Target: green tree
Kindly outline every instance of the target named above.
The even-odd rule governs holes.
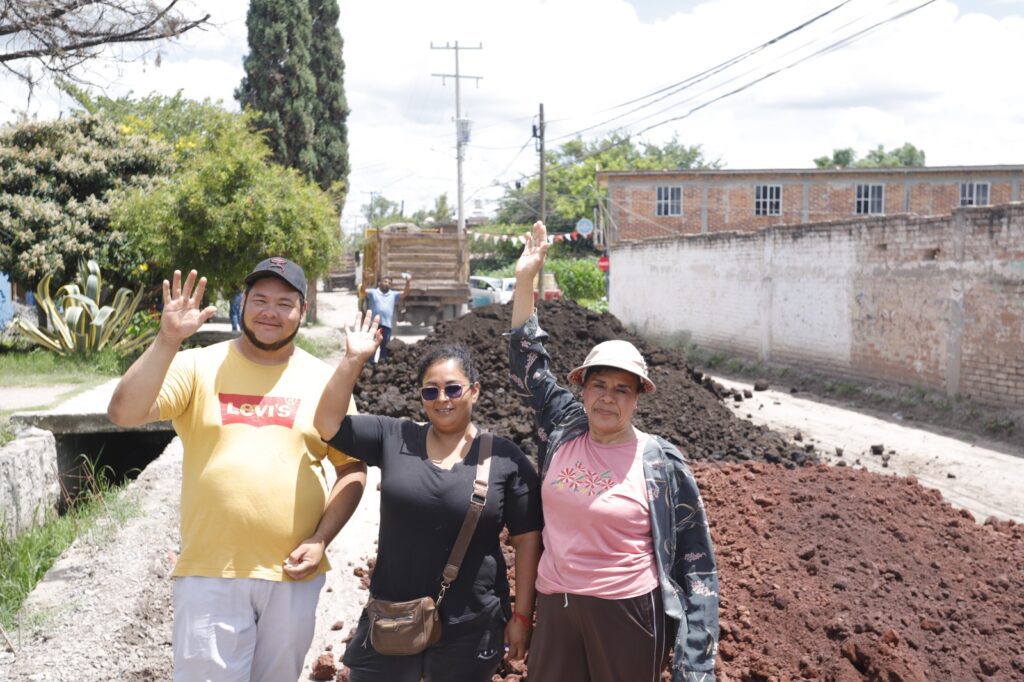
[[[449,205],[448,200],[447,193],[443,193],[435,199],[434,207],[431,216],[436,224],[447,224],[452,222],[454,217],[454,209]]]
[[[902,146],[886,151],[882,144],[869,151],[864,159],[857,159],[857,153],[852,148],[834,149],[832,156],[824,156],[813,159],[817,168],[845,168],[849,167],[864,168],[891,167],[922,167],[926,165],[926,153],[909,142]]]
[[[443,193],[435,198],[433,208],[421,208],[410,215],[409,220],[415,224],[422,226],[430,224],[452,224],[454,217],[454,208],[449,205],[447,193]]]
[[[565,229],[583,217],[590,217],[602,196],[596,185],[597,170],[612,171],[668,169],[718,168],[721,163],[705,159],[701,146],[685,146],[674,138],[662,146],[645,143],[638,144],[628,136],[614,134],[605,139],[586,142],[578,138],[565,143],[556,151],[548,156],[546,171],[546,199],[548,224],[555,229]],[[501,200],[496,222],[511,223],[532,223],[539,215],[539,178],[532,178],[517,188],[509,188]]]
[[[235,95],[244,109],[254,112],[254,128],[265,133],[274,161],[295,169],[308,178],[316,178],[318,165],[315,147],[315,126],[314,105],[317,95],[317,85],[311,66],[312,21],[308,2],[291,0],[251,0],[247,16],[248,41],[250,52],[243,60],[245,75]]]
[[[98,260],[111,274],[111,284],[134,284],[142,279],[143,256],[126,234],[111,223],[111,210],[125,191],[135,187],[147,192],[158,178],[169,174],[173,166],[170,147],[122,124],[117,125],[101,116],[85,114],[48,122],[27,122],[0,129],[0,228],[13,238],[0,241],[0,269],[32,287],[47,273],[60,281],[74,278],[80,260]]]
[[[132,191],[118,208],[113,220],[117,228],[131,236],[152,259],[166,270],[159,275],[166,277],[171,268],[195,268],[209,279],[211,291],[225,295],[232,293],[254,264],[271,253],[286,256],[302,264],[310,281],[325,273],[338,254],[337,216],[329,196],[294,170],[270,162],[271,153],[263,137],[251,131],[250,115],[227,115],[231,117],[217,135],[204,138],[200,147],[183,160],[174,176],[145,191]]]
[[[86,90],[70,83],[61,82],[60,86],[86,112],[102,116],[137,133],[146,135],[173,146],[176,160],[183,160],[204,149],[209,140],[216,137],[237,124],[238,115],[224,109],[220,103],[209,100],[197,101],[185,98],[180,91],[173,96],[152,94],[140,99],[124,96],[115,99],[103,96],[94,96]]]
[[[316,86],[316,96],[313,101],[314,137],[313,145],[316,158],[315,178],[320,187],[334,196],[339,213],[343,207],[347,189],[347,178],[349,171],[347,128],[348,109],[344,85],[344,62],[342,56],[343,40],[338,29],[339,13],[337,0],[309,0],[312,28],[310,56],[310,66]]]
[[[376,227],[389,223],[403,220],[400,210],[399,203],[389,200],[381,194],[373,193],[370,202],[361,206],[360,210],[370,226]]]

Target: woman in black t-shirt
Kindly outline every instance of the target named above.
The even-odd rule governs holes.
[[[461,345],[433,349],[421,362],[417,377],[428,424],[386,417],[345,414],[358,375],[381,341],[377,321],[368,314],[346,329],[346,353],[324,390],[313,422],[329,445],[382,470],[381,503],[378,555],[369,590],[378,599],[402,602],[438,593],[442,570],[467,513],[478,459],[479,429],[472,423],[472,410],[481,393],[470,351]],[[441,602],[442,640],[419,655],[389,656],[376,652],[369,641],[369,623],[365,609],[342,661],[351,669],[351,682],[421,682],[489,682],[506,649],[509,659],[523,659],[529,646],[535,595],[534,583],[541,547],[540,481],[532,464],[512,442],[496,436],[492,449],[490,479],[486,503],[459,573]],[[515,550],[516,600],[514,613],[510,607],[506,566],[499,543],[501,528],[507,527]]]

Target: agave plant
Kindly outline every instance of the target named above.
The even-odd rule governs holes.
[[[126,336],[125,333],[143,296],[143,288],[134,293],[123,286],[117,291],[110,305],[100,306],[102,279],[100,267],[96,261],[90,260],[79,271],[79,281],[61,286],[51,298],[50,291],[52,274],[45,275],[35,290],[38,304],[46,314],[52,330],[39,328],[29,321],[19,318],[14,323],[18,331],[28,340],[61,355],[88,354],[108,347],[120,353],[128,353],[144,346],[152,339],[156,332],[152,330],[137,336]]]

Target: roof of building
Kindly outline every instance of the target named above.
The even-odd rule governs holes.
[[[917,175],[940,174],[1024,174],[1024,165],[986,165],[984,166],[945,166],[848,168],[754,169],[680,169],[658,170],[598,171],[597,175],[600,181],[617,178],[660,177],[677,177],[681,176],[698,177],[774,176],[871,175]]]

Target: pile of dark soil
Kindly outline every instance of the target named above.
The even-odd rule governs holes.
[[[552,359],[552,370],[562,381],[571,369],[580,365],[593,345],[609,339],[624,339],[635,343],[649,363],[650,376],[658,388],[655,394],[640,399],[635,423],[640,429],[663,436],[684,449],[689,458],[728,461],[761,460],[796,465],[817,457],[803,446],[794,446],[770,430],[736,418],[722,403],[722,398],[736,400],[744,397],[710,380],[688,364],[683,353],[654,346],[630,334],[613,315],[595,313],[568,301],[542,303],[539,309],[540,324],[550,337],[545,345]],[[536,455],[532,416],[513,393],[508,376],[508,340],[502,335],[510,329],[511,305],[484,307],[457,320],[438,325],[433,334],[412,347],[393,340],[389,348],[392,354],[386,362],[366,369],[355,390],[359,409],[368,413],[423,419],[415,376],[419,359],[433,346],[460,342],[473,350],[483,392],[474,412],[474,420],[485,428],[514,440],[527,454]]]

